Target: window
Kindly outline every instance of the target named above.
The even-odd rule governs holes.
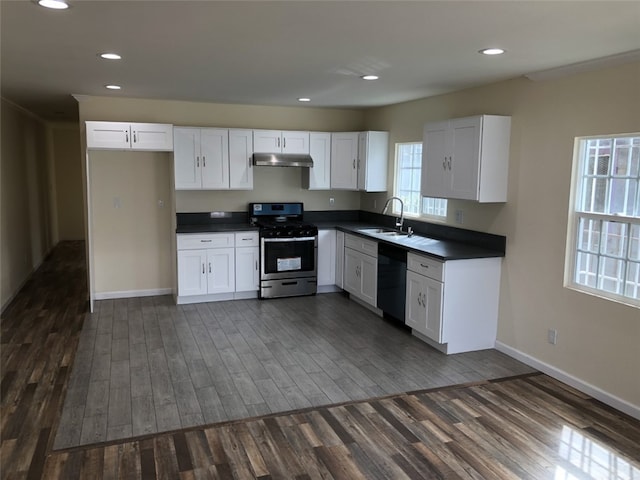
[[[434,198],[422,197],[420,190],[422,158],[422,142],[413,142],[411,143],[402,143],[396,144],[396,164],[395,187],[395,195],[402,199],[404,203],[404,211],[406,215],[413,216],[427,215],[441,217],[446,217],[447,213],[447,200]],[[398,205],[394,202],[394,213],[399,213]]]
[[[574,167],[576,169],[570,230],[573,236],[569,241],[570,264],[567,274],[569,286],[612,299],[640,306],[640,134],[632,136],[618,136],[577,139],[577,154]]]

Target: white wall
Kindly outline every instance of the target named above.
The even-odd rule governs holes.
[[[51,201],[50,162],[48,151],[47,130],[44,122],[20,108],[3,99],[1,99],[1,208],[0,233],[1,267],[0,304],[3,310],[33,271],[38,267],[53,244],[53,231],[49,206]]]
[[[512,127],[509,173],[508,200],[506,204],[484,205],[462,201],[450,202],[448,224],[455,225],[450,213],[459,208],[464,210],[464,227],[507,236],[507,253],[504,261],[501,290],[498,339],[506,348],[523,354],[609,396],[640,412],[640,310],[563,288],[565,251],[574,139],[579,136],[640,131],[640,64],[636,63],[547,81],[533,82],[523,78],[374,110],[367,113],[367,128],[390,130],[391,154],[395,142],[421,140],[424,122],[483,113],[512,115]],[[548,328],[558,329],[558,343],[554,346],[546,342]],[[363,195],[362,208],[371,210],[376,195]]]

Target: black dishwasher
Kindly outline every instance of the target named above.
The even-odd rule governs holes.
[[[381,242],[378,242],[378,249],[377,297],[377,307],[383,311],[385,318],[391,317],[391,319],[401,322],[404,326],[405,320],[405,306],[407,255],[407,251],[401,248]]]

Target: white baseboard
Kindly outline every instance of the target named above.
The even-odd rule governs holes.
[[[496,340],[495,349],[520,361],[552,377],[565,383],[618,410],[639,420],[640,420],[640,406],[634,405],[607,392],[568,373],[503,343]]]
[[[102,292],[94,294],[94,300],[100,300],[126,298],[154,296],[168,295],[173,293],[173,290],[170,288],[163,288],[161,289],[135,290],[124,291]]]

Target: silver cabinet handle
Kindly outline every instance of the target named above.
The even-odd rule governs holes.
[[[128,143],[129,143],[129,133],[127,132],[125,132],[125,142]]]
[[[280,138],[277,138],[277,147],[280,147]]]
[[[203,163],[203,167],[206,167],[206,157],[203,155],[202,159]]]
[[[200,242],[205,243],[209,243],[213,241],[210,239],[201,239]]]
[[[430,265],[427,265],[420,263],[420,266],[424,268],[427,268],[428,270],[429,266]]]
[[[286,137],[284,137],[283,140],[283,149],[287,148],[286,147]]]
[[[250,155],[248,158],[248,167],[251,168],[252,168],[252,160]]]
[[[354,159],[353,162],[353,169],[356,169],[356,159]]]
[[[199,167],[200,165],[199,156],[197,156],[196,159],[196,166]]]
[[[418,305],[422,305],[421,301],[421,297],[422,293],[420,291],[418,294],[417,301]]]
[[[448,166],[450,171],[451,171],[452,167],[452,156],[449,156]]]
[[[203,262],[202,267],[202,273],[205,274],[205,265]]]
[[[255,264],[255,269],[257,272],[258,268],[258,262],[256,259]]]
[[[445,156],[442,163],[444,171],[445,170],[447,169],[447,157]]]
[[[209,264],[209,273],[212,273],[212,266],[210,261]]]
[[[137,143],[137,138],[135,130],[133,133],[133,143]]]

